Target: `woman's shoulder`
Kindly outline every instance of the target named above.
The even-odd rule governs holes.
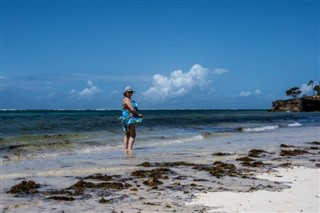
[[[123,100],[126,101],[131,101],[131,99],[127,97],[124,97]]]
[[[123,100],[123,104],[126,104],[131,103],[131,99],[130,98],[124,97]]]

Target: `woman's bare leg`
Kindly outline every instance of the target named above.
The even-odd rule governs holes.
[[[130,124],[129,127],[129,134],[128,149],[126,150],[132,150],[133,145],[135,141],[136,133],[135,128],[135,124]]]
[[[128,150],[129,141],[130,135],[130,133],[129,132],[125,132],[124,139],[124,150]]]

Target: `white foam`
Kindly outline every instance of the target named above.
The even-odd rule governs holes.
[[[177,144],[187,142],[195,141],[204,139],[205,138],[201,135],[197,135],[195,136],[194,136],[186,138],[182,138],[174,140],[169,141],[165,144]]]
[[[247,128],[243,128],[242,131],[247,132],[259,132],[263,131],[272,130],[279,128],[279,126],[277,125],[273,125],[271,126],[263,126],[259,127]]]
[[[288,124],[289,127],[299,127],[303,125],[298,122],[295,122],[293,123]]]
[[[73,149],[61,151],[41,152],[35,153],[37,152],[30,153],[23,155],[24,154],[14,155],[10,155],[5,158],[2,158],[1,161],[14,161],[27,160],[38,159],[57,158],[63,156],[81,154],[88,154],[95,153],[112,150],[121,149],[120,146],[114,146],[106,145],[104,146],[99,146],[85,147],[78,149]]]
[[[140,148],[145,147],[152,147],[163,146],[179,144],[184,143],[195,141],[203,140],[204,138],[204,136],[200,135],[196,135],[194,136],[186,137],[173,139],[169,139],[157,140],[150,143],[150,142],[138,145],[136,146]]]

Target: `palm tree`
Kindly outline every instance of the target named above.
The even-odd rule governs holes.
[[[288,96],[292,96],[294,98],[298,98],[296,97],[302,93],[302,92],[298,87],[294,87],[286,91],[286,95]]]

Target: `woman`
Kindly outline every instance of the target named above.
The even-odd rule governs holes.
[[[124,149],[127,151],[131,151],[134,143],[136,135],[135,126],[136,123],[141,123],[143,115],[138,113],[138,109],[137,105],[135,101],[131,100],[131,96],[133,95],[133,91],[130,87],[126,87],[123,94],[124,96],[122,106],[122,115],[119,119],[121,120],[123,129],[125,131],[124,142]]]

